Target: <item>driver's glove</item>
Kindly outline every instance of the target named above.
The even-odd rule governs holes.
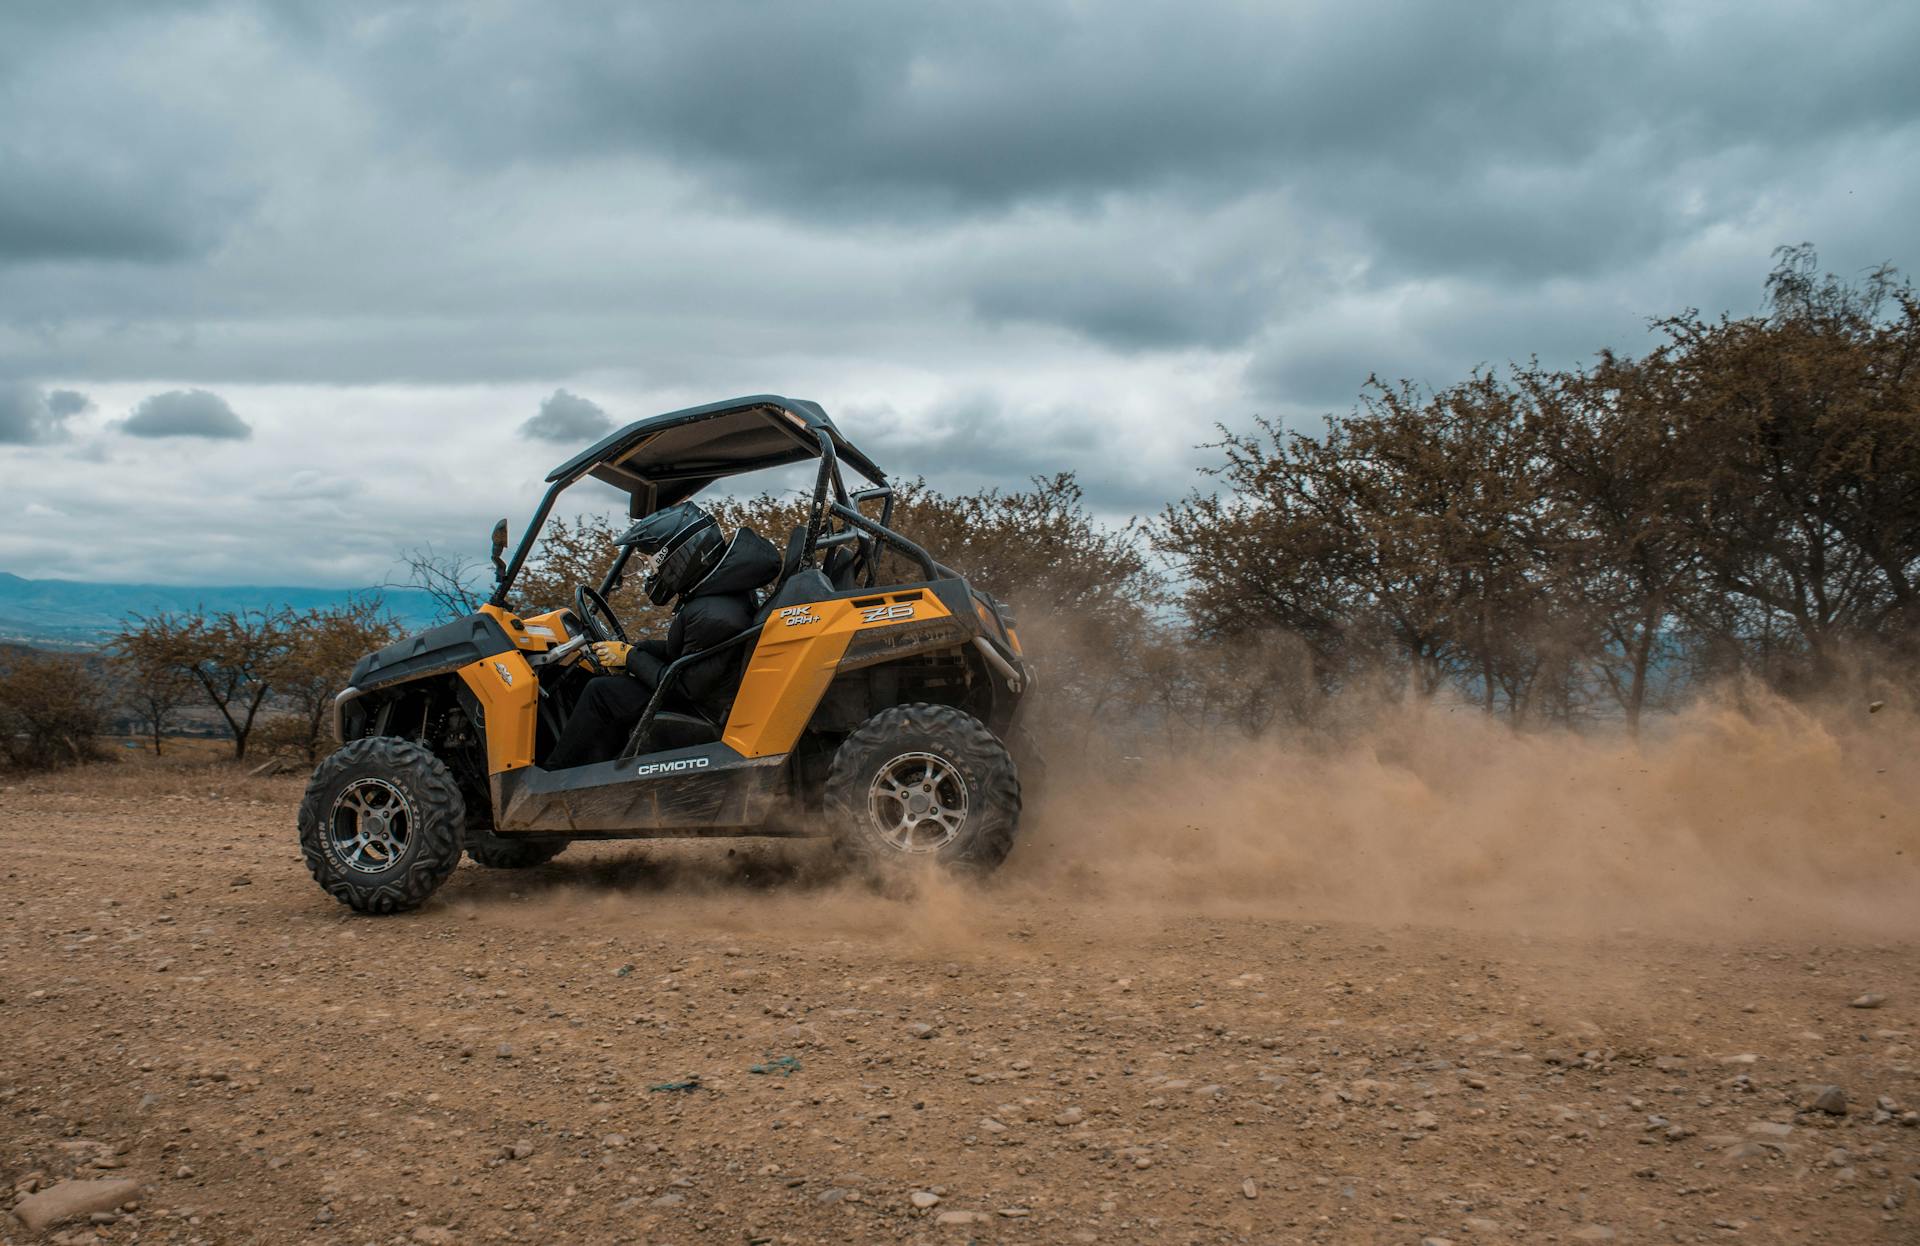
[[[610,672],[624,671],[627,666],[631,647],[628,643],[616,641],[605,641],[591,644],[589,648],[597,665]]]

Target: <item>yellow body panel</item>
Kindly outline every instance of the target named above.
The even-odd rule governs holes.
[[[502,607],[487,604],[480,607],[480,612],[491,616],[498,622],[521,651],[533,653],[543,652],[565,642],[570,636],[564,620],[569,613],[564,608],[530,616],[518,615]]]
[[[952,616],[933,594],[918,590],[852,599],[841,599],[784,607],[769,618],[753,650],[723,734],[723,741],[748,759],[790,752],[832,681],[852,637],[861,630]]]
[[[480,703],[483,711],[489,773],[497,773],[533,764],[535,746],[539,685],[534,671],[520,652],[509,651],[463,666],[456,671]]]
[[[790,752],[833,679],[853,635],[863,630],[952,616],[940,599],[920,589],[853,599],[838,599],[781,608],[770,618],[755,645],[725,728],[723,741],[749,759]],[[525,618],[492,606],[484,607],[523,648],[473,662],[457,671],[484,711],[489,773],[498,773],[534,764],[539,683],[524,654],[542,652],[567,639],[561,611]],[[528,631],[536,626],[556,633],[552,638]]]

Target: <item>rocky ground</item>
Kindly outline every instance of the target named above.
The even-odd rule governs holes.
[[[1914,942],[1824,938],[1806,930],[1712,938],[1616,930],[1577,937],[1098,899],[1062,887],[926,888],[913,897],[880,897],[813,867],[808,850],[718,845],[578,845],[550,866],[515,876],[464,866],[425,911],[386,920],[352,916],[312,885],[293,846],[294,779],[249,780],[211,768],[154,778],[124,768],[0,789],[0,1170],[19,1216],[47,1215],[47,1188],[69,1180],[131,1180],[37,1231],[7,1221],[5,1242],[746,1242],[1899,1242],[1920,1242],[1920,963]]]

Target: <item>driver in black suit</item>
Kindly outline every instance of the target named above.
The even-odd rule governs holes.
[[[775,579],[781,562],[774,546],[749,528],[739,528],[730,541],[722,538],[716,520],[691,502],[667,507],[638,521],[615,542],[653,560],[643,588],[654,605],[675,604],[666,637],[632,644],[610,640],[591,645],[595,664],[606,673],[588,682],[543,766],[550,770],[609,760],[617,757],[652,696],[664,669],[677,659],[723,643],[750,626],[757,607],[754,591]],[[731,651],[691,663],[677,679],[676,696],[716,720],[724,711],[739,653]]]

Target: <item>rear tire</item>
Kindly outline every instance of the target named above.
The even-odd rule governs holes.
[[[310,781],[300,807],[298,821],[301,852],[314,879],[335,899],[361,912],[384,914],[412,909],[423,903],[456,868],[463,848],[464,801],[452,773],[430,750],[412,741],[393,737],[368,737],[348,743],[320,764]]]
[[[468,856],[480,866],[496,869],[522,869],[535,867],[547,863],[566,849],[571,841],[535,839],[498,835],[490,827],[469,825],[465,832],[465,847]]]
[[[838,848],[852,860],[881,870],[925,859],[953,869],[984,873],[1000,865],[1012,847],[1021,811],[1021,788],[1015,765],[1005,746],[978,720],[956,708],[929,703],[891,707],[873,716],[844,741],[834,755],[824,793]]]

